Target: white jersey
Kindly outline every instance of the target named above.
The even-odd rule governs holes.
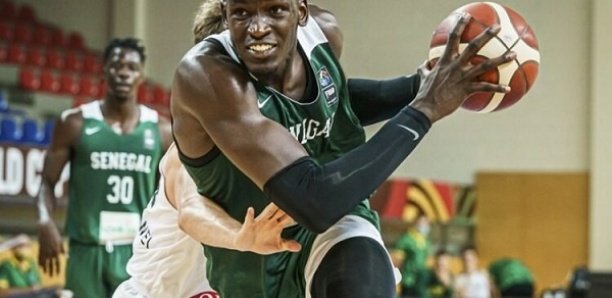
[[[488,276],[485,270],[479,270],[471,273],[463,273],[458,276],[455,280],[455,289],[463,294],[463,297],[476,298],[487,298],[491,297],[491,289]]]
[[[178,226],[178,212],[168,201],[165,193],[163,173],[159,182],[158,191],[143,212],[139,235],[133,242],[133,254],[127,265],[127,271],[131,277],[129,281],[132,287],[137,289],[141,297],[191,297],[200,293],[212,291],[206,276],[206,261],[201,244],[183,232]]]

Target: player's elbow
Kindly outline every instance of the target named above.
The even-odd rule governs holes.
[[[190,226],[191,228],[191,223],[193,222],[191,212],[188,210],[183,209],[179,209],[178,212],[178,225],[181,231],[188,233]]]

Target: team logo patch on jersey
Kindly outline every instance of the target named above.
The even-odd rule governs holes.
[[[144,148],[151,150],[153,150],[155,147],[155,139],[151,130],[152,129],[146,129],[144,132]]]
[[[219,298],[219,296],[216,292],[212,291],[208,291],[206,292],[200,293],[195,295],[189,298]]]
[[[328,105],[332,105],[338,101],[337,89],[329,72],[326,67],[322,67],[318,72],[319,82],[322,89]]]

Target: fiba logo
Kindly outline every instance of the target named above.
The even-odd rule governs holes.
[[[212,291],[207,291],[193,296],[190,298],[219,298],[219,296],[216,292]]]

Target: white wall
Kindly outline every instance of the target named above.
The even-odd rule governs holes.
[[[606,0],[595,0],[593,7],[593,27],[592,72],[592,93],[593,103],[592,108],[591,129],[592,147],[590,156],[591,160],[590,201],[590,263],[595,269],[604,270],[612,270],[612,245],[610,212],[612,208],[612,201],[610,197],[612,193],[612,185],[610,181],[612,177],[612,125],[612,101],[610,100],[612,92],[612,85],[608,82],[612,76],[612,61],[609,56],[612,51],[612,37],[609,32],[612,27],[612,21],[609,16],[609,12],[612,11],[612,1]]]

